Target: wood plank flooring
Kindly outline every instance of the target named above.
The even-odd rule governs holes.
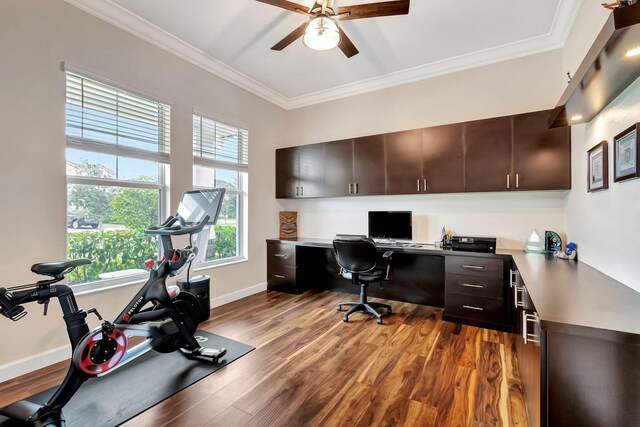
[[[181,425],[186,426],[526,426],[526,414],[515,354],[514,342],[508,334],[442,321],[442,309],[391,301],[394,311],[380,326],[368,314],[354,314],[346,324],[336,310],[337,302],[354,300],[356,296],[333,292],[312,291],[297,296],[273,292],[263,292],[215,309],[210,320],[201,325],[203,329],[255,346],[256,350],[146,411],[124,425],[131,426]],[[0,385],[0,407],[60,383],[66,369],[66,363],[61,363]]]

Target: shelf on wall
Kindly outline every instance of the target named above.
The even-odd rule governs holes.
[[[636,4],[614,10],[588,52],[549,118],[549,127],[555,127],[571,125],[589,122],[640,76],[640,24],[640,2]],[[627,54],[633,49],[637,49],[637,53],[631,56]]]

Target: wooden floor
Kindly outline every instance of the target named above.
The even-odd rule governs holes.
[[[148,410],[124,425],[131,426],[173,425],[188,426],[444,426],[526,426],[526,414],[515,356],[514,343],[508,334],[442,321],[440,309],[392,301],[394,312],[379,326],[370,315],[354,314],[346,324],[336,310],[337,302],[357,299],[356,295],[313,291],[297,296],[273,292],[263,292],[215,309],[211,319],[200,326],[210,331],[255,346],[256,350]],[[66,364],[60,363],[46,373],[42,370],[0,385],[0,407],[56,385],[64,375]]]

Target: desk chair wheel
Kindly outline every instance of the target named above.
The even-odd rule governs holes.
[[[348,318],[345,314],[345,317],[344,315],[342,319],[343,321],[344,322],[348,322]]]
[[[378,324],[382,324],[383,323],[382,318],[378,318],[377,321]]]

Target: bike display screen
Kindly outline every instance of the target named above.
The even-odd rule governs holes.
[[[217,221],[225,192],[225,188],[214,188],[210,189],[205,189],[188,191],[183,194],[177,213],[184,221],[186,225],[194,225],[200,223],[207,214],[209,216],[208,225],[214,225]]]

